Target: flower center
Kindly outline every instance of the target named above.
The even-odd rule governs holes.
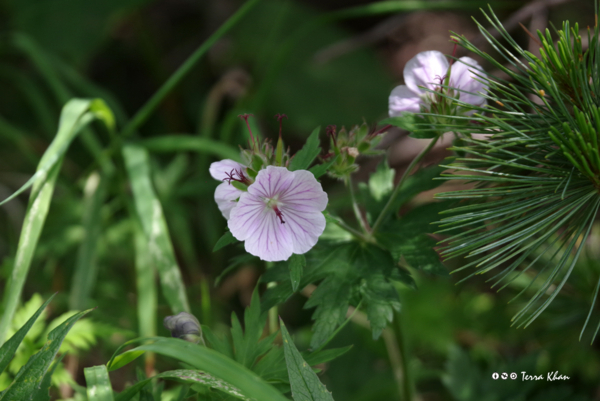
[[[266,198],[265,201],[267,207],[272,209],[276,214],[276,215],[280,220],[281,225],[286,223],[283,219],[283,215],[281,211],[279,210],[279,206],[281,206],[280,202],[278,200],[278,195],[276,195],[272,198]]]

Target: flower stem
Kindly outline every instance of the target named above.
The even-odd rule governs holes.
[[[399,353],[400,365],[397,374],[397,379],[401,388],[401,400],[406,401],[413,401],[413,393],[412,382],[408,366],[408,357],[406,349],[406,345],[404,340],[403,329],[401,321],[401,317],[399,312],[394,312],[394,327],[395,325],[394,335]]]
[[[359,208],[356,198],[355,194],[352,180],[351,175],[348,175],[346,182],[347,186],[348,186],[351,198],[353,211],[358,222],[364,233],[369,234],[370,230]]]
[[[431,141],[413,160],[407,168],[395,188],[391,196],[378,217],[373,226],[371,231],[371,235],[374,235],[381,225],[385,219],[396,199],[399,193],[402,186],[412,170],[424,157],[434,146],[439,138],[439,136]]]
[[[366,242],[373,242],[373,240],[369,237],[363,233],[347,225],[344,221],[336,219],[335,224],[336,224],[341,228],[358,238]]]

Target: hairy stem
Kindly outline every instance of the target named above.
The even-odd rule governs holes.
[[[385,219],[400,192],[402,186],[407,178],[414,168],[434,146],[439,138],[440,137],[436,137],[416,156],[407,168],[396,186],[391,196],[375,222],[370,235],[374,235],[381,225]]]

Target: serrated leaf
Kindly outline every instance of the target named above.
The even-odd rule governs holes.
[[[331,166],[336,162],[339,156],[340,155],[335,155],[337,156],[333,157],[329,160],[321,164],[314,166],[308,170],[315,176],[316,180],[326,173]]]
[[[395,170],[388,167],[386,159],[383,159],[378,165],[376,171],[369,176],[368,187],[371,195],[377,202],[382,201],[383,197],[391,193],[394,187],[394,182]]]
[[[9,340],[0,347],[0,374],[6,369],[21,343],[40,315],[51,301],[56,294],[53,294],[28,320]]]
[[[424,234],[422,234],[407,240],[396,247],[396,251],[405,258],[406,262],[412,267],[422,270],[428,273],[446,276],[450,274],[441,261],[439,255],[433,248],[437,244],[436,240]]]
[[[362,248],[357,252],[355,263],[360,271],[363,279],[363,283],[360,288],[366,307],[367,316],[371,324],[374,339],[377,339],[387,324],[393,320],[393,311],[400,311],[400,302],[398,294],[390,279],[393,271],[398,270],[391,254],[387,251],[377,247],[370,245]]]
[[[105,365],[93,366],[95,367],[84,368],[84,372],[87,388],[87,395],[88,401],[114,401],[113,393],[110,379]]]
[[[303,270],[306,265],[306,260],[304,255],[293,254],[288,261],[290,274],[290,279],[292,284],[292,288],[295,293],[298,288],[303,274]]]
[[[304,360],[294,344],[282,320],[280,319],[281,330],[283,342],[285,358],[288,371],[292,394],[294,401],[333,401],[332,395],[319,380],[316,374]]]
[[[237,240],[232,234],[230,231],[226,231],[220,238],[215,245],[213,249],[213,253],[228,245],[232,243],[238,242],[237,241]]]
[[[344,322],[351,295],[351,282],[343,282],[342,277],[337,275],[328,277],[322,281],[305,304],[305,308],[317,307],[312,317],[315,322],[313,326],[313,335],[311,339],[311,348],[318,349],[322,344],[326,342],[337,327]]]
[[[0,399],[2,401],[22,400],[23,401],[32,400],[38,390],[47,371],[68,332],[79,319],[92,310],[92,309],[86,311],[80,312],[68,319],[49,333],[48,340],[41,350],[34,354],[19,371],[14,380]]]
[[[302,149],[295,154],[291,160],[289,166],[289,170],[291,171],[308,169],[312,163],[316,158],[319,154],[321,149],[320,147],[319,136],[320,127],[317,127],[311,134],[308,138],[305,144]]]

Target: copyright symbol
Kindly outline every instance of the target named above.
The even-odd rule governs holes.
[[[495,381],[496,380],[499,378],[499,374],[496,372],[495,371],[492,375],[492,377]]]
[[[501,377],[504,381],[505,380],[508,378],[508,374],[505,372],[504,371],[501,375]]]
[[[517,378],[517,374],[514,372],[513,371],[510,375],[510,377],[513,381],[514,380]]]

